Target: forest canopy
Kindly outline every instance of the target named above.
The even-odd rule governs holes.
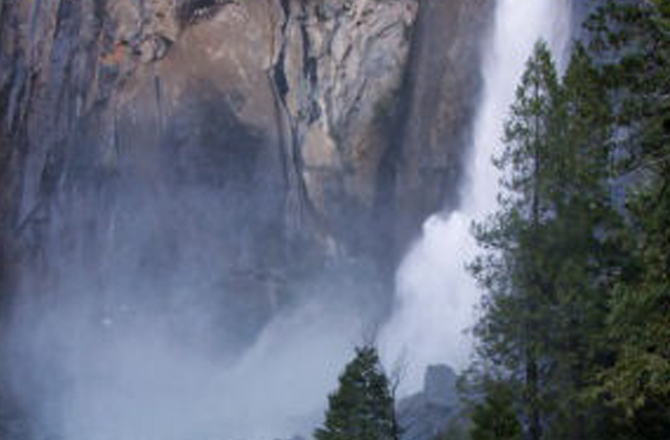
[[[546,43],[538,42],[521,81],[505,127],[504,152],[494,161],[504,174],[497,212],[472,228],[483,251],[470,265],[471,272],[485,290],[481,318],[475,328],[478,355],[467,376],[470,387],[485,396],[474,408],[472,437],[486,438],[486,428],[495,425],[489,418],[506,414],[513,438],[518,438],[514,426],[519,423],[528,439],[670,439],[670,2],[666,0],[627,2],[608,1],[587,19],[588,42],[575,44],[566,74],[560,76]]]

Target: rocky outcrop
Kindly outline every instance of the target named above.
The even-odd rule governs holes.
[[[388,146],[388,138],[383,126],[390,121],[401,87],[409,52],[410,40],[418,6],[415,0],[382,1],[285,2],[287,19],[284,24],[284,42],[275,69],[277,84],[284,86],[282,100],[286,107],[299,171],[298,177],[305,189],[305,198],[320,236],[331,245],[329,251],[358,253],[370,243],[370,228],[379,189],[377,179],[381,160]]]
[[[432,365],[427,368],[424,382],[424,386],[422,391],[399,401],[396,410],[399,424],[402,428],[402,440],[433,440],[439,437],[445,430],[454,417],[458,416],[460,409],[460,402],[456,387],[457,376],[450,367],[443,365]]]

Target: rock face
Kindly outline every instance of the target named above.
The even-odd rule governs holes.
[[[136,292],[157,278],[172,286],[196,272],[207,289],[216,290],[223,284],[255,294],[260,321],[270,312],[286,276],[330,259],[367,260],[391,268],[426,214],[443,206],[458,181],[460,160],[477,91],[478,38],[489,15],[490,2],[427,0],[247,0],[43,0],[0,2],[0,226],[3,291],[8,293],[18,274],[29,272],[37,290],[61,281],[69,265],[86,267],[90,284],[107,285],[110,273],[129,273],[129,290]]]
[[[361,253],[376,239],[370,232],[379,195],[378,177],[382,160],[388,148],[388,136],[384,126],[390,122],[402,84],[410,48],[410,40],[418,5],[414,0],[367,1],[285,2],[287,20],[284,25],[284,41],[275,70],[279,93],[287,111],[291,135],[299,170],[297,178],[304,189],[304,200],[311,217],[310,221],[320,237],[336,245],[335,251]]]
[[[458,396],[456,392],[456,387],[457,377],[453,370],[446,365],[432,365],[427,368],[424,384],[424,395],[428,403],[449,407],[455,407],[458,403]]]
[[[373,279],[384,279],[428,213],[456,200],[453,196],[479,83],[477,44],[494,2],[481,0],[0,0],[0,312],[6,312],[14,301],[29,294],[49,307],[85,297],[102,324],[133,318],[127,303],[168,311],[173,328],[203,344],[240,345],[252,339],[281,304],[291,300],[291,284],[335,265],[372,267]],[[191,327],[188,312],[193,303],[208,311],[197,328]],[[388,302],[390,290],[382,286],[361,293]]]
[[[457,1],[423,0],[415,26],[402,111],[394,138],[398,143],[393,152],[396,165],[391,206],[395,207],[395,241],[402,253],[406,243],[413,238],[417,227],[430,214],[441,208],[454,208],[459,202],[457,195],[458,184],[461,177],[461,161],[464,147],[470,144],[470,126],[478,101],[479,79],[479,42],[490,16],[492,2],[485,0]]]

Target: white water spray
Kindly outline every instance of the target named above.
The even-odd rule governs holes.
[[[474,128],[473,145],[465,183],[461,189],[462,204],[458,210],[448,213],[438,213],[427,219],[423,226],[422,235],[409,251],[396,273],[396,302],[394,314],[381,333],[379,344],[387,365],[400,362],[405,370],[400,393],[414,392],[421,387],[423,373],[429,364],[446,363],[458,369],[466,366],[472,349],[472,338],[465,332],[475,323],[475,307],[479,302],[481,293],[465,266],[478,254],[477,245],[470,232],[472,221],[482,219],[496,208],[499,174],[490,159],[500,151],[503,125],[514,97],[515,90],[536,41],[541,38],[547,41],[559,65],[563,65],[569,48],[570,34],[571,0],[497,0],[494,28],[486,44],[483,62],[484,89]]]

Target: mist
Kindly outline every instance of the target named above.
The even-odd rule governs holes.
[[[77,301],[50,307],[24,303],[15,314],[11,337],[12,381],[25,406],[36,416],[36,426],[43,430],[39,435],[77,440],[133,438],[142,439],[205,439],[228,438],[265,439],[310,434],[310,429],[320,423],[328,394],[335,386],[337,375],[352,353],[352,347],[362,341],[364,317],[357,313],[355,304],[328,299],[325,295],[307,295],[304,300],[280,312],[268,323],[252,345],[236,356],[222,356],[218,350],[206,349],[203,344],[193,344],[176,334],[168,316],[152,310],[133,309],[133,318],[118,322],[98,315],[92,306]],[[207,316],[208,310],[198,310],[197,306],[187,311],[194,321],[186,324],[199,325],[197,316]]]
[[[42,264],[30,265],[23,274],[22,293],[13,304],[3,356],[14,396],[27,411],[34,438],[59,438],[71,440],[107,440],[264,439],[289,438],[298,434],[307,437],[322,420],[328,394],[336,387],[338,375],[379,316],[374,277],[359,268],[324,266],[298,281],[288,281],[261,267],[248,267],[254,261],[238,250],[249,245],[249,236],[229,208],[239,197],[223,202],[217,193],[198,186],[172,190],[167,198],[130,179],[104,204],[78,194],[62,204],[77,208],[62,212],[52,227]],[[247,271],[241,275],[226,268],[233,264]]]

